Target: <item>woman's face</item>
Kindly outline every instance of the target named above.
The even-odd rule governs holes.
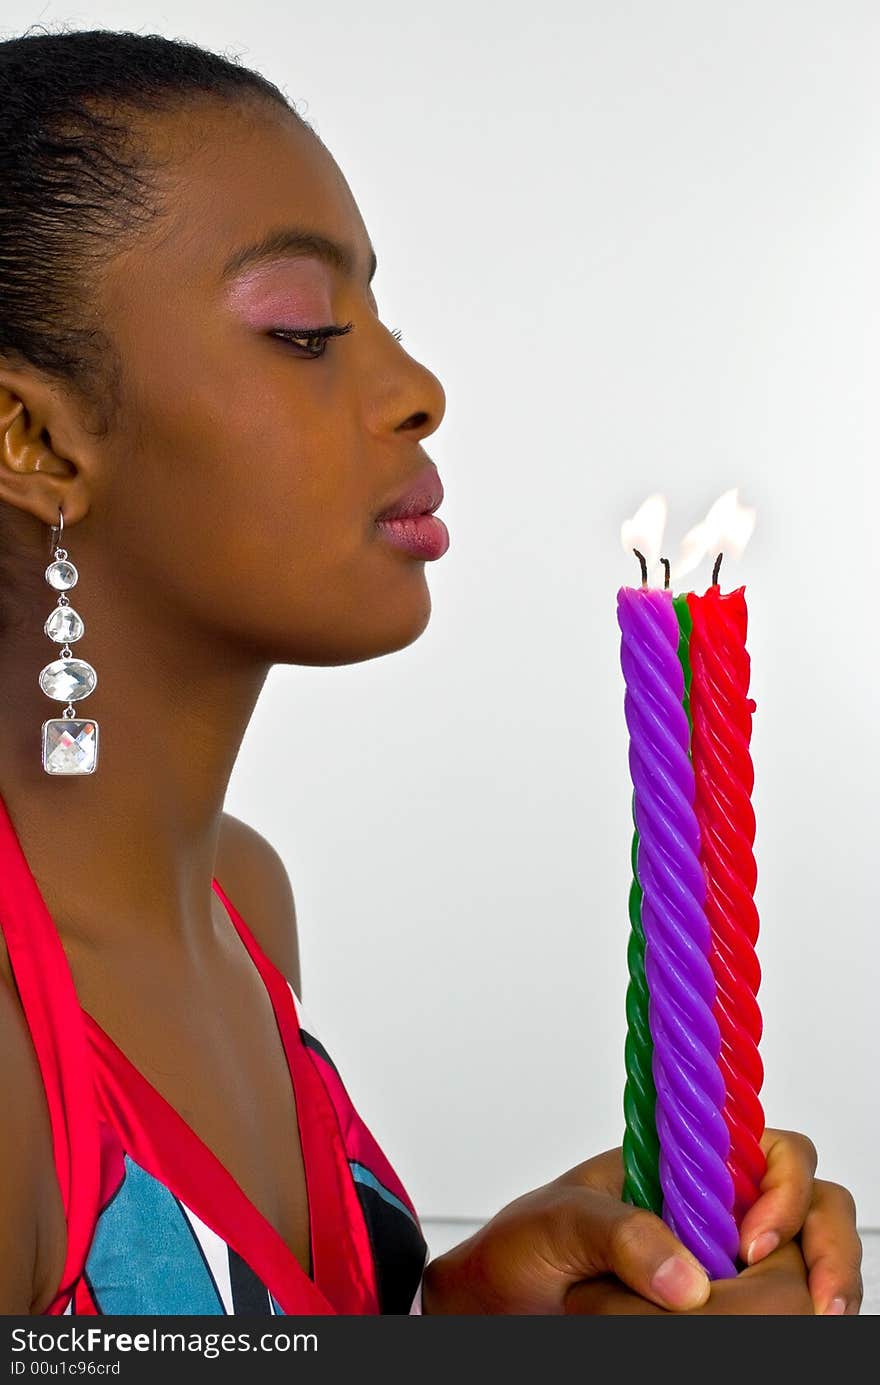
[[[269,104],[245,103],[240,107],[203,109],[153,127],[156,147],[168,161],[159,183],[167,208],[159,222],[114,258],[101,281],[98,305],[124,361],[123,408],[96,479],[86,522],[121,565],[113,582],[128,583],[167,618],[252,649],[271,661],[325,664],[354,662],[402,647],[419,636],[431,615],[424,562],[383,539],[374,519],[428,463],[421,440],[438,428],[446,400],[437,377],[410,357],[381,320],[369,281],[372,246],[352,194],[331,156],[310,131]],[[287,227],[305,229],[348,248],[354,261],[350,274],[310,253],[250,263],[224,277],[224,265],[239,249]],[[350,323],[345,336],[290,342],[271,334]],[[77,528],[63,534],[75,559]]]

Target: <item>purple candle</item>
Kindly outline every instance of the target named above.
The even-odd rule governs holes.
[[[663,1197],[663,1219],[713,1279],[735,1277],[739,1237],[733,1214],[734,1188],[728,1168],[729,1134],[723,1116],[725,1089],[719,1066],[720,1032],[714,1016],[715,982],[710,962],[711,932],[704,910],[706,883],[700,860],[700,836],[694,808],[695,780],[689,754],[689,725],[683,705],[684,675],[678,655],[679,627],[670,591],[645,587],[618,591],[618,620],[622,634],[621,665],[625,680],[625,716],[630,738],[629,760],[639,841],[637,871],[642,891],[642,923],[646,941],[645,970],[649,993],[649,1026],[654,1046],[652,1069],[657,1093],[656,1122],[660,1148],[659,1174]]]

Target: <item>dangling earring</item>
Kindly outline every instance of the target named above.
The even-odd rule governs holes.
[[[45,579],[52,588],[60,592],[56,605],[44,624],[45,635],[63,646],[58,659],[46,665],[39,674],[40,687],[49,698],[68,702],[61,717],[44,721],[42,729],[42,766],[49,774],[82,774],[94,772],[97,764],[98,742],[98,725],[95,721],[76,719],[73,703],[89,695],[97,685],[97,673],[91,664],[73,656],[69,644],[81,638],[85,629],[84,622],[64,593],[78,582],[78,570],[68,559],[67,549],[55,545],[54,536],[57,530],[60,542],[64,524],[62,512],[59,506],[59,525],[51,527],[50,552],[54,546],[54,560],[45,568]]]

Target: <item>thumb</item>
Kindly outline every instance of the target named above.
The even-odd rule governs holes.
[[[659,1217],[646,1210],[632,1207],[594,1189],[571,1188],[572,1197],[564,1231],[571,1239],[568,1249],[571,1262],[585,1278],[610,1272],[637,1293],[662,1307],[675,1310],[692,1310],[703,1305],[710,1294],[710,1282],[703,1268]]]

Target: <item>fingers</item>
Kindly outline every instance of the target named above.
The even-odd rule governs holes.
[[[708,1303],[697,1312],[716,1315],[813,1315],[813,1307],[808,1288],[806,1268],[799,1244],[790,1241],[733,1279],[714,1281]]]
[[[856,1229],[856,1208],[852,1196],[847,1189],[835,1183],[817,1180],[814,1185],[813,1201],[802,1231],[801,1242],[809,1274],[809,1288],[816,1315],[835,1314],[857,1315],[860,1310],[863,1292],[861,1273],[862,1245]]]
[[[805,1265],[798,1246],[790,1243],[764,1259],[761,1263],[731,1279],[714,1281],[705,1303],[678,1315],[812,1315],[813,1309],[807,1286]],[[568,1315],[657,1315],[665,1311],[610,1276],[573,1284],[565,1294],[563,1312]]]
[[[563,1312],[567,1315],[668,1315],[668,1310],[662,1308],[626,1287],[612,1275],[574,1284],[565,1295]]]
[[[571,1186],[568,1197],[559,1202],[562,1220],[555,1230],[557,1254],[575,1279],[611,1273],[641,1296],[665,1308],[679,1310],[697,1307],[709,1296],[709,1280],[699,1263],[660,1219],[648,1211],[630,1207],[603,1193],[590,1188]]]
[[[759,1197],[743,1218],[740,1229],[740,1248],[742,1257],[747,1265],[753,1265],[777,1248],[791,1240],[803,1227],[812,1203],[814,1174],[817,1166],[817,1153],[811,1139],[797,1132],[765,1129],[761,1144],[768,1162]]]

